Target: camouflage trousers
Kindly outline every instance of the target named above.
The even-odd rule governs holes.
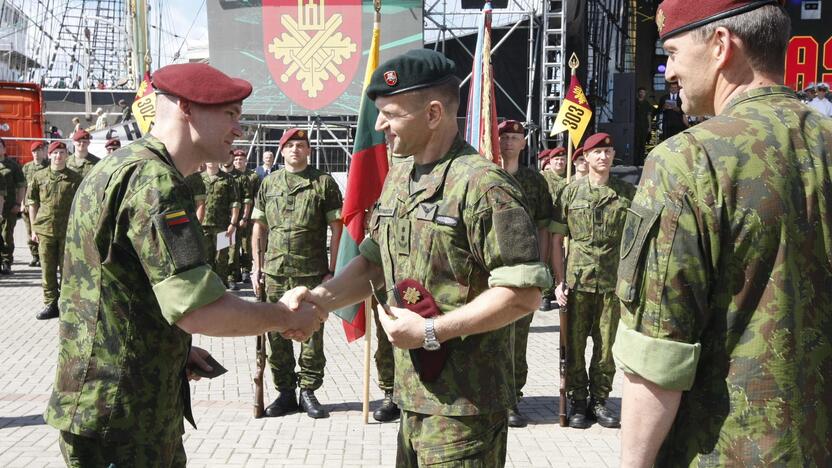
[[[39,259],[38,248],[38,244],[31,239],[32,235],[31,224],[28,212],[28,208],[24,208],[22,216],[26,229],[27,237],[28,241],[27,242],[29,249],[33,259]]]
[[[584,400],[589,395],[596,399],[606,400],[612,388],[612,383],[615,372],[615,367],[612,355],[612,349],[620,316],[620,303],[614,292],[602,293],[590,293],[572,290],[569,295],[567,340],[567,392],[571,400]],[[593,350],[587,377],[585,354],[588,336],[592,336]]]
[[[62,267],[64,252],[65,238],[43,235],[39,235],[39,258],[41,265],[42,286],[44,303],[48,305],[58,300],[60,291],[60,283],[58,279],[58,269]]]
[[[203,226],[206,254],[206,261],[212,269],[220,278],[224,283],[227,279],[228,263],[228,259],[230,248],[227,248],[217,251],[217,234],[225,231],[227,229],[212,227],[207,227]]]
[[[528,340],[531,324],[534,316],[533,312],[519,319],[513,323],[514,329],[514,371],[515,387],[518,399],[522,396],[522,389],[527,381],[528,373],[528,365],[526,357]]]
[[[388,339],[386,334],[381,326],[377,313],[373,313],[376,328],[377,348],[374,355],[378,376],[378,388],[385,392],[393,390],[394,382],[394,373],[395,369],[394,364],[393,348]]]
[[[323,342],[324,324],[321,328],[308,339],[301,343],[299,356],[297,362],[300,368],[299,372],[295,371],[296,362],[294,354],[293,341],[284,338],[276,333],[269,333],[269,337],[271,353],[268,358],[275,387],[278,391],[299,387],[303,389],[315,390],[321,387],[323,381],[326,358],[324,354]],[[266,294],[269,302],[276,303],[286,291],[298,286],[305,286],[311,289],[321,283],[323,275],[302,277],[278,277],[267,274],[265,280]]]
[[[235,243],[229,251],[228,260],[228,280],[238,282],[242,280],[241,268],[250,271],[251,265],[250,255],[248,258],[248,262],[246,262],[243,254],[243,247],[248,243],[250,248],[250,238],[251,228],[247,224],[246,228],[238,228],[235,237]]]
[[[0,261],[12,264],[15,245],[14,242],[14,231],[18,217],[7,210],[7,211],[3,213],[2,219],[0,222]]]
[[[154,467],[177,468],[186,466],[186,455],[181,437],[167,442],[142,444],[106,442],[99,439],[85,437],[61,431],[59,437],[59,446],[67,467],[74,468],[98,467],[107,468],[140,467]]]
[[[508,427],[507,422],[507,411],[482,415],[457,417],[438,415],[427,415],[403,410],[399,428],[396,464],[397,468],[413,468],[429,466],[447,468],[463,468],[476,467],[487,468],[504,466],[506,461]]]

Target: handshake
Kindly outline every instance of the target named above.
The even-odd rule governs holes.
[[[290,311],[286,314],[285,328],[280,333],[284,338],[299,341],[304,341],[318,330],[328,317],[328,312],[314,302],[313,293],[307,287],[299,286],[286,292],[279,301]]]

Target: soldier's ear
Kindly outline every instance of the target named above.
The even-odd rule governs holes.
[[[434,129],[438,127],[440,123],[443,119],[446,113],[446,109],[444,104],[438,100],[431,100],[426,111],[426,114],[429,128]]]

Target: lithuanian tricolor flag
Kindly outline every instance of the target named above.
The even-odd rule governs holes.
[[[383,133],[373,130],[379,112],[363,91],[359,112],[356,138],[348,175],[345,199],[342,214],[345,227],[343,231],[337,256],[336,274],[342,270],[353,258],[359,255],[358,247],[364,238],[365,217],[379,197],[388,169],[387,153]],[[365,335],[365,313],[363,303],[339,310],[334,313],[343,319],[343,325],[348,343]],[[364,80],[363,90],[367,88],[373,71],[377,68],[379,60],[380,24],[377,18],[374,24],[372,40]]]

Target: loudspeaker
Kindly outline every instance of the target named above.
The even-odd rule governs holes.
[[[461,9],[470,9],[481,10],[486,2],[483,0],[461,0]],[[508,4],[508,0],[491,0],[492,9],[502,9],[507,8]]]
[[[627,165],[633,164],[635,133],[635,125],[632,123],[610,122],[598,123],[598,128],[599,132],[604,132],[609,134],[613,140],[613,144],[616,154],[614,164]]]
[[[636,96],[635,73],[618,73],[614,75],[613,92],[613,122],[620,122],[629,123],[635,121],[635,104]]]

